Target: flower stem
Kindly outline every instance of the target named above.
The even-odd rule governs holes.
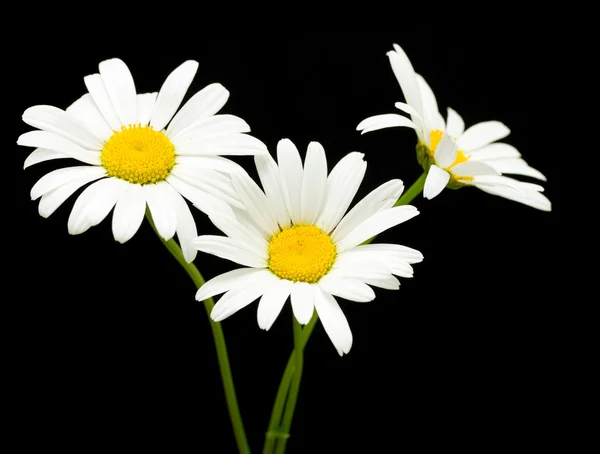
[[[204,301],[204,306],[207,313],[215,342],[216,352],[222,380],[228,409],[238,449],[240,454],[250,454],[250,448],[246,436],[238,404],[233,380],[224,335],[221,324],[210,319],[210,314],[214,306],[214,301],[211,297]],[[159,235],[151,216],[147,210],[146,216],[153,229],[161,241],[177,261],[185,270],[196,286],[196,288],[200,288],[205,282],[204,278],[193,263],[187,263],[179,246],[173,239],[166,241]]]
[[[295,400],[297,396],[292,397],[291,392],[292,380],[295,374],[297,360],[296,355],[298,344],[296,344],[296,348],[292,351],[280,383],[270,419],[269,426],[266,436],[263,454],[269,454],[273,452],[276,445],[278,446],[277,454],[283,454],[289,436],[288,432],[291,425],[291,419],[295,406]],[[402,195],[393,206],[399,206],[409,204],[419,194],[423,191],[424,186],[428,172],[424,172]],[[300,344],[302,350],[306,344],[318,319],[318,317],[315,310],[313,318],[302,331]],[[282,422],[282,415],[285,411],[286,415],[290,414],[290,425],[286,429],[285,421]],[[373,241],[377,237],[374,236],[362,244],[367,244]],[[290,393],[289,399],[287,394]],[[290,402],[293,397],[294,401]]]
[[[263,454],[269,454],[273,452],[278,441],[280,442],[290,436],[287,432],[283,430],[282,423],[282,417],[293,377],[296,369],[296,347],[291,354],[287,364],[279,386],[272,412],[263,450]],[[301,331],[300,347],[303,350],[318,320],[318,316],[315,310],[311,320]]]

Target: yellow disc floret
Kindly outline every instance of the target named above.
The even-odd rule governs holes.
[[[329,236],[316,226],[310,225],[297,224],[283,230],[272,237],[269,244],[269,269],[280,278],[296,282],[315,283],[330,270],[335,260],[336,254],[335,246]]]
[[[129,125],[114,133],[109,139],[102,150],[101,157],[102,164],[106,169],[109,176],[119,178],[134,184],[151,184],[165,179],[169,174],[175,163],[175,147],[163,132],[155,131],[151,126]]]
[[[430,152],[432,158],[434,153],[442,138],[444,133],[439,130],[432,130],[430,133]],[[466,162],[469,160],[469,156],[465,155],[465,154],[462,150],[458,150],[456,158],[454,162],[449,166],[444,169],[450,171],[450,169],[458,164]]]

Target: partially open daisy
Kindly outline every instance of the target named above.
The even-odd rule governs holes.
[[[411,117],[395,114],[386,114],[370,117],[362,121],[356,128],[363,133],[385,128],[401,126],[413,128],[418,135],[417,157],[424,170],[428,172],[423,193],[426,198],[431,199],[438,195],[445,187],[456,188],[467,186],[474,186],[486,192],[519,202],[544,211],[551,211],[551,202],[542,193],[544,188],[539,185],[517,180],[503,175],[507,174],[522,175],[546,181],[545,175],[531,167],[522,159],[520,153],[510,144],[496,142],[508,136],[510,131],[503,123],[496,121],[488,121],[476,124],[465,130],[465,123],[458,113],[449,108],[446,122],[440,113],[434,93],[421,75],[415,72],[409,59],[401,47],[394,44],[394,50],[387,53],[390,63],[404,95],[406,103],[397,102],[394,106]]]
[[[229,93],[221,84],[214,83],[199,91],[176,113],[198,68],[198,62],[186,61],[169,75],[158,93],[137,94],[132,75],[124,62],[115,58],[99,63],[99,73],[84,77],[88,92],[64,111],[56,107],[41,105],[28,108],[22,116],[26,123],[41,130],[25,133],[18,138],[18,145],[37,147],[26,159],[24,167],[45,161],[64,158],[73,158],[87,165],[62,168],[48,173],[32,187],[31,196],[33,200],[40,198],[39,211],[41,216],[48,217],[69,197],[84,185],[96,181],[84,189],[75,202],[68,221],[69,234],[79,234],[102,221],[114,207],[112,230],[116,241],[127,242],[137,232],[148,206],[158,233],[167,241],[177,233],[186,261],[191,262],[196,256],[196,249],[191,246],[191,241],[197,234],[195,222],[184,197],[202,211],[208,213],[230,210],[229,205],[242,207],[228,175],[240,166],[219,155],[251,155],[267,153],[265,145],[257,139],[246,134],[250,129],[246,122],[234,115],[215,115],[227,101]]]
[[[340,355],[349,352],[352,344],[352,334],[347,320],[334,296],[365,303],[376,298],[372,286],[388,289],[399,289],[399,280],[394,276],[413,277],[411,264],[422,261],[421,253],[408,247],[392,244],[361,244],[372,237],[417,215],[418,211],[412,206],[393,207],[405,187],[400,180],[391,180],[375,189],[346,213],[363,179],[367,167],[361,152],[348,153],[328,174],[325,151],[317,141],[310,144],[303,164],[298,150],[290,140],[282,139],[277,146],[277,162],[269,155],[255,156],[255,163],[264,191],[245,173],[232,174],[233,184],[248,210],[241,211],[234,208],[235,216],[212,214],[209,219],[228,236],[201,236],[192,242],[199,250],[239,263],[245,267],[225,273],[210,280],[198,290],[196,297],[199,301],[225,292],[210,314],[213,320],[220,322],[260,297],[257,314],[259,327],[266,330],[270,328],[289,296],[295,318],[302,324],[308,323],[316,309],[325,330]]]

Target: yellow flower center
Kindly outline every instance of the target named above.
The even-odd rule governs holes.
[[[442,138],[444,133],[439,130],[434,130],[430,132],[430,149],[431,157],[433,157],[434,153]],[[454,162],[449,166],[444,169],[449,170],[453,167],[460,163],[467,162],[469,158],[462,150],[458,150],[456,158]]]
[[[281,232],[272,237],[269,244],[269,269],[280,278],[296,282],[315,283],[330,270],[335,260],[336,254],[335,246],[330,237],[314,225],[297,224],[288,228],[284,227]]]
[[[110,177],[116,177],[132,183],[141,185],[155,183],[165,179],[169,174],[175,163],[175,150],[174,146],[165,134],[154,130],[151,126],[134,125],[122,126],[121,131],[115,132],[109,139],[102,150],[101,160]]]

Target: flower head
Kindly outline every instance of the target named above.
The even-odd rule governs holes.
[[[232,115],[215,115],[226,103],[230,92],[216,82],[199,91],[178,111],[179,107],[198,68],[198,62],[186,61],[169,75],[158,93],[137,94],[133,78],[126,64],[116,57],[99,63],[99,73],[86,76],[84,82],[89,91],[65,110],[41,104],[30,108],[23,113],[24,122],[40,130],[25,133],[18,138],[17,144],[37,148],[26,158],[24,167],[54,159],[73,158],[87,165],[61,168],[46,174],[31,189],[32,200],[40,198],[39,214],[47,218],[69,197],[86,184],[95,182],[83,190],[75,202],[68,221],[69,234],[79,234],[102,221],[114,207],[112,229],[115,240],[124,243],[136,233],[148,207],[159,234],[167,241],[177,233],[187,262],[191,262],[197,253],[190,242],[197,234],[195,222],[184,197],[204,213],[230,210],[229,205],[242,207],[229,178],[229,173],[238,169],[239,165],[219,155],[254,155],[268,152],[262,142],[246,134],[251,129],[242,119]]]
[[[277,163],[269,154],[254,157],[263,190],[245,173],[232,174],[232,181],[248,210],[233,209],[235,216],[216,213],[209,216],[213,223],[228,236],[200,236],[193,243],[200,250],[235,262],[245,266],[212,278],[198,290],[196,297],[199,301],[225,292],[211,312],[212,320],[221,321],[260,297],[257,314],[259,327],[266,330],[270,329],[289,296],[294,315],[301,324],[309,323],[315,309],[326,331],[339,354],[349,353],[352,343],[352,335],[348,322],[334,296],[360,302],[372,301],[376,296],[371,286],[398,290],[399,282],[395,276],[412,277],[411,263],[420,262],[423,258],[420,252],[407,247],[393,244],[361,244],[374,236],[417,215],[418,211],[412,206],[393,206],[405,187],[400,180],[391,180],[375,189],[346,213],[364,177],[366,166],[362,153],[354,152],[347,154],[328,174],[325,151],[318,142],[309,143],[304,164],[296,147],[289,139],[282,139],[277,146]]]
[[[457,112],[448,107],[446,121],[439,112],[435,95],[423,77],[415,72],[409,59],[401,47],[394,44],[394,50],[387,53],[392,68],[404,95],[406,103],[397,102],[395,106],[409,117],[397,114],[387,114],[370,117],[362,121],[356,128],[363,133],[389,127],[403,126],[414,129],[418,135],[417,156],[419,162],[428,173],[424,189],[424,197],[431,199],[438,195],[445,187],[456,188],[467,186],[474,186],[486,192],[525,204],[544,211],[551,211],[551,202],[541,193],[545,189],[539,185],[517,180],[502,174],[522,175],[546,181],[545,175],[531,167],[522,159],[520,153],[512,146],[498,141],[509,135],[510,131],[503,123],[496,121],[488,121],[476,124],[465,130],[465,123]]]

